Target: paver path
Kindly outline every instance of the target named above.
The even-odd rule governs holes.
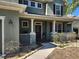
[[[43,46],[40,50],[28,57],[25,59],[44,59],[55,49],[55,45],[53,45],[49,43],[42,43]]]

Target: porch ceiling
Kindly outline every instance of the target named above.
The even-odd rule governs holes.
[[[40,15],[30,14],[24,13],[20,15],[21,18],[25,18],[38,20],[45,20],[52,21],[50,20],[62,21],[74,21],[76,19],[74,17],[70,17],[66,16],[60,17],[55,16],[51,15],[53,16]]]
[[[24,12],[26,7],[27,6],[15,3],[8,2],[2,1],[0,1],[0,9],[8,10],[15,11]]]

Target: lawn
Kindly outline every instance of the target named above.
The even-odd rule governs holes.
[[[79,47],[69,47],[67,48],[60,49],[56,48],[47,58],[48,59],[79,59]]]

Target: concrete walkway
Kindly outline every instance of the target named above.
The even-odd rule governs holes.
[[[46,59],[49,54],[55,49],[55,45],[53,45],[50,43],[42,43],[43,46],[40,50],[28,57],[25,59]]]

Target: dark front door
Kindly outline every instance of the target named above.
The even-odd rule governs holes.
[[[41,42],[42,42],[41,39],[41,25],[35,25],[36,37],[36,42],[37,44]]]

